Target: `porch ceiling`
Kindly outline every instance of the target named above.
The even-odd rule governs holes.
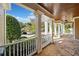
[[[79,4],[77,3],[21,3],[24,5],[31,8],[31,9],[35,10],[39,10],[45,14],[46,15],[57,20],[65,18],[63,19],[68,20],[70,21],[73,17],[78,16],[79,16]]]
[[[52,18],[54,17],[51,13],[40,5],[36,3],[24,3],[20,4],[31,9],[32,10],[33,10],[37,11],[38,10],[42,12],[46,15]]]
[[[39,3],[39,5],[40,5],[51,13],[53,14],[54,18],[58,19],[63,18],[61,17],[65,15],[66,16],[70,14],[72,14],[74,16],[72,17],[79,16],[79,3]]]

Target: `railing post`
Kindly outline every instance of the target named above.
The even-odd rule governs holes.
[[[36,43],[37,49],[37,53],[40,53],[42,51],[42,47],[41,44],[42,46],[41,37],[41,12],[40,11],[36,11],[35,13],[36,17],[36,34],[37,38],[36,42],[38,43]]]

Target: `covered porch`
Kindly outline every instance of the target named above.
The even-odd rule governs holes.
[[[39,54],[35,54],[38,56],[71,56],[78,55],[79,53],[78,52],[78,48],[77,50],[78,46],[75,45],[78,45],[78,42],[73,39],[71,35],[67,36],[68,35],[64,35],[64,36],[59,39],[59,40],[54,42],[54,44],[49,44],[47,47],[43,48],[42,52]]]
[[[0,12],[2,12],[0,17],[1,19],[1,23],[0,21],[1,26],[0,27],[2,30],[0,30],[1,33],[0,34],[1,35],[0,38],[0,48],[3,48],[1,49],[4,53],[1,55],[14,56],[27,56],[31,55],[38,56],[72,56],[79,55],[78,51],[79,49],[78,44],[79,46],[79,31],[77,30],[79,30],[78,26],[79,28],[78,24],[79,20],[77,19],[79,19],[78,15],[79,17],[78,11],[79,13],[79,4],[65,4],[57,3],[59,4],[49,3],[51,4],[44,3],[46,4],[42,3],[40,4],[38,3],[18,3],[20,4],[16,4],[22,7],[30,10],[33,11],[36,17],[36,22],[35,20],[36,28],[36,34],[34,35],[37,35],[31,38],[29,38],[26,40],[20,41],[8,44],[4,43],[6,42],[6,27],[5,23],[6,25],[5,11],[9,9],[11,6],[8,4],[2,4],[2,8],[1,6],[2,9],[0,9]],[[44,25],[44,31],[41,30],[42,24],[41,26],[42,22]],[[5,49],[8,47],[8,50]],[[7,7],[8,9],[5,8]],[[69,25],[69,29],[68,27]]]

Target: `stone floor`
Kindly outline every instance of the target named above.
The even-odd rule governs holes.
[[[79,41],[78,40],[74,40],[73,36],[72,35],[68,36],[70,35],[67,35],[62,37],[58,40],[54,42],[56,43],[52,44],[51,44],[44,48],[40,54],[37,54],[37,56],[72,56],[79,55]]]

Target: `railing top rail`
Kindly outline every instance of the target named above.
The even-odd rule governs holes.
[[[34,39],[35,37],[36,39],[36,36],[32,36],[34,37],[26,38],[26,40],[21,40],[16,42],[10,43],[0,46],[1,47],[7,46],[20,43],[23,42]]]

